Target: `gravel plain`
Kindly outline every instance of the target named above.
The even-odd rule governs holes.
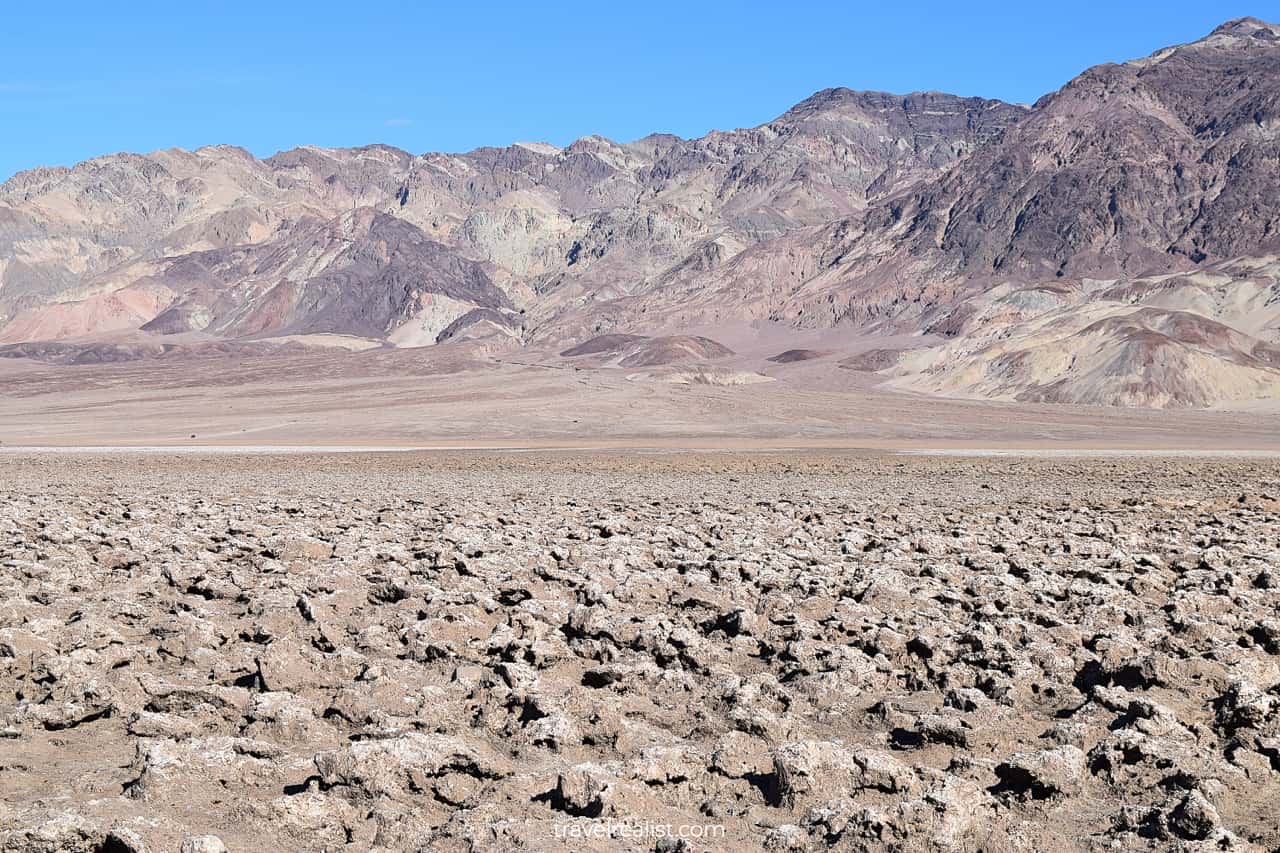
[[[0,456],[0,848],[6,851],[537,850],[1280,850],[1280,461],[1265,458],[971,457],[813,452],[809,453],[422,453],[254,456],[15,454]]]

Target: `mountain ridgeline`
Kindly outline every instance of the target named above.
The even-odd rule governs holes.
[[[300,148],[262,159],[230,146],[103,156],[75,166],[22,172],[0,185],[0,355],[72,362],[242,348],[268,358],[277,346],[462,347],[487,355],[524,348],[563,358],[601,334],[646,339],[729,324],[768,323],[798,330],[833,329],[895,341],[867,363],[886,385],[919,392],[1027,401],[1148,406],[1203,406],[1280,395],[1280,26],[1241,18],[1202,39],[1137,60],[1091,68],[1030,107],[932,92],[900,95],[832,89],[819,92],[765,125],[686,139],[660,133],[626,144],[591,135],[562,148],[534,142],[457,154],[414,155],[387,146],[341,149]],[[711,341],[706,346],[661,348],[691,358],[729,358],[730,350]]]

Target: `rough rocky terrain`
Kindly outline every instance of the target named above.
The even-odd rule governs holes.
[[[1280,850],[1280,462],[1262,458],[975,459],[893,455],[358,454],[322,456],[4,456],[0,468],[0,847],[9,851],[490,850],[1259,850]]]

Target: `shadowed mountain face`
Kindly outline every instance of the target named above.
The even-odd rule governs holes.
[[[1139,60],[1091,68],[1030,108],[933,92],[901,96],[834,89],[819,92],[768,124],[690,140],[659,134],[626,144],[588,136],[563,149],[538,143],[418,156],[384,146],[345,150],[297,149],[261,161],[234,147],[105,156],[72,167],[22,172],[0,186],[0,344],[63,341],[56,351],[120,335],[224,341],[280,339],[311,345],[338,334],[392,347],[471,343],[559,352],[604,334],[659,338],[693,327],[766,320],[797,328],[928,335],[908,358],[877,357],[885,381],[937,393],[1128,405],[1200,405],[1273,393],[1276,326],[1241,327],[1226,293],[1249,293],[1269,318],[1280,226],[1280,27],[1244,18],[1225,24],[1204,39]],[[1211,333],[1155,318],[1151,311],[1182,312],[1224,327]],[[995,355],[993,336],[1016,333],[1023,349]],[[1193,286],[1152,290],[1161,276],[1181,276]],[[1058,358],[1088,341],[1090,358]]]
[[[180,296],[143,329],[149,331],[209,331],[225,337],[334,333],[383,339],[439,299],[487,309],[511,309],[507,295],[493,283],[482,263],[462,257],[457,252],[433,240],[409,222],[363,207],[352,213],[310,228],[296,229],[279,238],[246,251],[202,254],[212,279],[198,278],[199,284],[182,293],[188,257],[178,262],[176,277],[168,270],[158,278]]]
[[[1272,202],[1280,183],[1280,29],[1246,21],[1225,25],[1201,42],[1160,52],[1145,60],[1093,68],[1038,103],[1025,122],[936,185],[916,192],[889,210],[890,217],[909,217],[908,244],[920,251],[937,248],[961,268],[976,273],[1018,273],[1033,276],[1138,274],[1275,249],[1280,243],[1280,211]]]

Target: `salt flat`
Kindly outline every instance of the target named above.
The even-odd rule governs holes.
[[[296,453],[5,453],[0,469],[0,847],[16,850],[167,850],[214,834],[231,849],[560,850],[573,838],[588,849],[655,851],[659,826],[701,849],[1018,850],[1275,849],[1280,631],[1274,606],[1280,551],[1280,461],[1256,457],[1025,457],[841,453],[422,452]]]

